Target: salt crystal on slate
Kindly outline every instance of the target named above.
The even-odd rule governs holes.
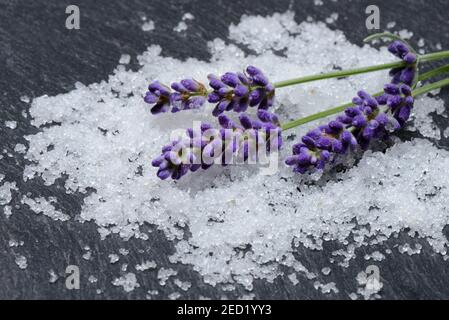
[[[27,262],[27,258],[21,255],[19,255],[15,258],[15,262],[20,269],[26,269],[28,265]]]
[[[137,279],[134,273],[128,273],[123,276],[115,279],[111,283],[115,286],[122,286],[125,292],[130,292],[139,287],[140,287],[140,285],[137,281]]]

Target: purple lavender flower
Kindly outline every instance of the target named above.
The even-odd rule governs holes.
[[[327,124],[310,131],[302,137],[301,142],[293,146],[293,155],[288,157],[285,162],[288,166],[292,166],[295,172],[304,173],[324,168],[326,164],[339,154],[343,154],[358,146],[363,150],[367,149],[372,139],[379,139],[388,135],[389,131],[401,129],[409,118],[414,102],[411,89],[408,85],[387,84],[384,89],[384,95],[375,98],[363,91],[358,92],[358,96],[353,99],[354,107],[348,107],[343,114]]]
[[[395,68],[390,71],[390,76],[392,76],[392,83],[397,84],[403,83],[411,86],[415,78],[416,73],[416,69],[417,57],[410,49],[405,43],[399,40],[395,40],[388,45],[388,50],[397,57],[406,62],[406,67]]]
[[[144,101],[149,104],[154,104],[151,109],[151,113],[154,114],[163,113],[168,111],[170,107],[170,99],[171,89],[166,86],[162,84],[158,81],[154,81],[149,85],[148,90],[149,90],[144,97]]]
[[[206,102],[207,90],[204,85],[197,81],[192,79],[185,79],[178,83],[172,83],[171,87],[174,91],[173,93],[170,88],[157,81],[152,82],[148,87],[148,91],[144,97],[144,101],[149,104],[152,104],[151,113],[156,114],[168,112],[171,107],[171,112],[177,112],[183,110],[196,109],[202,106]]]
[[[278,123],[277,116],[261,109],[258,114],[259,119],[252,119],[245,113],[240,114],[238,124],[225,115],[219,115],[218,120],[221,128],[215,128],[208,124],[203,123],[197,129],[190,128],[186,130],[186,135],[173,141],[162,148],[162,154],[151,162],[154,167],[158,167],[157,176],[163,180],[170,177],[175,180],[179,179],[190,171],[194,172],[201,168],[206,169],[217,163],[225,166],[231,163],[234,158],[245,161],[250,159],[254,161],[258,160],[259,151],[271,152],[280,148],[282,144],[282,133]]]
[[[171,88],[176,91],[170,95],[170,100],[172,104],[172,112],[176,112],[182,110],[197,109],[202,106],[206,102],[207,90],[203,84],[195,80],[191,79],[185,79],[178,83],[172,83]]]
[[[213,115],[217,116],[221,114],[225,111],[245,112],[249,106],[253,107],[257,105],[259,109],[267,109],[272,106],[274,102],[275,88],[268,80],[261,70],[253,66],[248,66],[246,70],[246,74],[240,72],[236,73],[228,72],[221,76],[220,78],[212,74],[208,76],[209,84],[213,90],[208,96],[208,102],[217,104],[213,111]]]

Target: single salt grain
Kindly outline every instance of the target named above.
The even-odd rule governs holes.
[[[14,149],[15,152],[22,154],[26,152],[26,146],[22,144],[17,144]]]
[[[327,276],[328,275],[331,273],[331,269],[329,267],[325,267],[321,269],[321,272],[325,275]]]
[[[16,129],[17,125],[17,122],[15,121],[5,121],[5,125],[8,129],[9,128],[13,130]]]
[[[21,255],[19,255],[15,258],[15,262],[20,269],[26,269],[28,265],[27,262],[27,258]]]
[[[119,60],[119,64],[129,64],[131,59],[131,56],[128,54],[122,54]]]
[[[187,25],[184,21],[180,21],[174,28],[173,31],[177,32],[181,32],[187,30]]]
[[[124,248],[120,248],[119,251],[120,254],[124,256],[128,255],[129,254],[129,250],[128,250]]]
[[[92,255],[91,251],[89,251],[85,253],[82,255],[82,258],[85,260],[91,260],[92,256]]]
[[[137,281],[137,279],[134,273],[128,273],[123,276],[115,279],[111,283],[115,286],[122,286],[125,292],[130,292],[139,287],[140,287],[140,285]]]
[[[31,101],[29,97],[26,95],[24,95],[20,97],[20,101],[21,101],[25,103],[29,103]]]
[[[59,277],[54,270],[50,270],[49,273],[49,282],[51,283],[55,283],[59,278]]]
[[[88,277],[88,281],[91,283],[96,283],[98,280],[95,276],[91,275]]]
[[[391,29],[395,27],[396,26],[396,22],[394,21],[390,21],[392,22],[388,22],[387,25],[387,29]]]
[[[292,284],[296,286],[299,282],[295,273],[291,273],[293,274],[288,275],[288,277]]]
[[[181,296],[182,295],[178,292],[174,292],[172,293],[167,297],[171,300],[176,300],[180,298]]]
[[[108,256],[111,264],[117,263],[116,262],[120,259],[118,255],[116,254],[109,254]]]
[[[156,28],[155,27],[154,21],[150,20],[149,21],[145,21],[142,25],[142,27],[141,27],[143,31],[147,32],[152,31]]]

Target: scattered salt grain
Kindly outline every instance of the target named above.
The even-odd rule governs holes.
[[[327,276],[328,275],[331,273],[331,268],[327,267],[325,267],[321,269],[322,274]]]
[[[88,277],[88,281],[91,283],[96,283],[98,280],[95,276],[91,275]]]
[[[191,282],[187,281],[182,281],[178,279],[175,279],[174,282],[174,284],[178,286],[181,290],[186,291],[191,287]]]
[[[339,16],[338,13],[332,13],[329,17],[325,19],[326,23],[329,24],[335,23],[338,19]]]
[[[0,185],[0,205],[5,205],[11,202],[12,198],[12,194],[11,191],[15,191],[17,190],[15,182],[6,182],[2,184],[4,185]]]
[[[136,265],[135,268],[138,271],[144,271],[150,269],[154,269],[158,266],[157,265],[154,261],[146,261],[144,262]]]
[[[27,262],[27,258],[21,255],[19,255],[15,258],[15,262],[20,269],[26,269],[28,265]]]
[[[146,32],[152,31],[156,28],[155,27],[154,21],[150,20],[146,21],[142,24],[142,25],[141,29]]]
[[[177,32],[181,32],[187,30],[187,25],[184,21],[180,21],[174,28],[173,31]]]
[[[5,125],[8,129],[9,128],[13,130],[16,129],[17,125],[17,122],[15,121],[5,121]]]
[[[131,56],[128,54],[122,54],[119,60],[119,64],[129,64],[131,59]]]
[[[129,254],[129,250],[128,250],[124,248],[120,248],[119,251],[120,254],[124,256],[128,255]]]
[[[385,255],[378,251],[376,251],[370,254],[366,254],[364,257],[365,260],[370,260],[370,259],[374,261],[381,261],[385,259]]]
[[[49,282],[51,283],[55,283],[59,278],[59,277],[54,270],[50,270],[49,273]]]
[[[15,152],[22,154],[26,152],[26,146],[22,144],[17,144],[14,149]]]
[[[111,264],[113,264],[119,261],[120,258],[119,257],[117,254],[109,254],[108,256]]]
[[[115,286],[122,286],[125,292],[130,292],[139,287],[141,287],[140,286],[134,273],[128,273],[123,276],[115,279],[111,283]]]
[[[169,277],[177,275],[177,271],[174,270],[170,268],[162,268],[158,270],[157,278],[159,279],[160,286],[161,285],[165,285],[167,280],[169,279]]]
[[[398,31],[398,34],[402,39],[407,40],[412,38],[413,36],[413,32],[409,31],[405,29]]]
[[[338,293],[339,291],[337,288],[335,283],[333,282],[332,282],[325,284],[318,282],[320,281],[315,281],[314,283],[314,287],[316,290],[320,290],[323,294]]]
[[[31,98],[26,95],[24,95],[20,97],[20,101],[21,101],[25,103],[30,103],[31,100],[29,99]]]
[[[392,22],[388,22],[387,25],[387,29],[391,29],[395,27],[396,26],[396,22],[394,21],[390,21]]]
[[[168,296],[169,299],[172,300],[176,300],[180,298],[181,296],[182,295],[178,292],[174,292],[169,295]]]
[[[297,275],[295,273],[291,273],[293,274],[288,275],[288,277],[291,282],[295,287],[299,282],[297,278]]]

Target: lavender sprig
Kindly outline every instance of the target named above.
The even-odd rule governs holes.
[[[208,75],[209,85],[214,89],[208,96],[209,103],[217,103],[212,113],[215,117],[226,111],[245,112],[249,106],[253,107],[257,105],[259,109],[267,109],[272,106],[274,102],[275,88],[268,80],[261,70],[253,66],[248,66],[246,70],[246,74],[240,72],[236,73],[228,72],[221,76],[220,78],[212,74]]]
[[[239,125],[226,115],[220,115],[218,119],[220,127],[216,128],[209,124],[203,122],[196,130],[192,128],[187,129],[185,136],[173,140],[170,144],[163,147],[161,155],[152,161],[152,165],[158,168],[157,175],[160,179],[164,180],[170,177],[174,180],[178,180],[190,171],[194,172],[201,168],[205,170],[217,163],[226,166],[235,160],[247,162],[249,159],[256,162],[261,151],[271,152],[280,148],[282,144],[282,132],[278,122],[277,116],[262,109],[258,114],[258,120],[250,118],[246,113],[239,114]]]
[[[302,137],[301,142],[293,146],[293,155],[287,158],[285,162],[288,166],[292,166],[294,171],[300,173],[312,172],[322,168],[338,154],[344,154],[358,146],[365,151],[373,139],[379,139],[385,137],[392,131],[398,130],[404,126],[410,115],[414,100],[411,94],[411,88],[406,85],[387,84],[384,89],[385,94],[375,98],[364,91],[359,91],[358,96],[353,99],[354,107],[348,107],[343,114],[327,124],[310,131]],[[381,110],[381,106],[386,106],[385,110]]]

